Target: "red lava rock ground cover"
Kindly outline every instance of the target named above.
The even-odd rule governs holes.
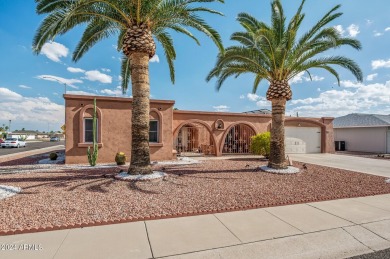
[[[54,151],[44,154],[34,155],[18,159],[9,161],[3,162],[0,163],[0,166],[6,166],[25,165],[38,164],[39,161],[43,159],[47,159],[49,157],[50,153],[55,152],[59,154],[62,153],[62,154],[65,152],[61,151]],[[57,164],[64,164],[64,161],[61,162]]]
[[[119,168],[69,172],[0,175],[0,184],[21,187],[22,193],[0,201],[0,234],[11,234],[19,231],[37,228],[44,230],[74,227],[188,215],[201,214],[306,202],[390,193],[390,184],[384,183],[386,178],[308,164],[307,169],[298,174],[290,175],[282,175],[266,173],[258,170],[258,167],[267,163],[257,159],[241,158],[226,160],[210,160],[200,164],[183,166],[155,166],[155,169],[164,170],[168,175],[165,179],[154,182],[128,182],[115,180],[109,176],[118,172]],[[295,166],[302,168],[302,163],[295,162]]]

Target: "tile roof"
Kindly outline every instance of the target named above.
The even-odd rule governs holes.
[[[272,112],[270,110],[266,109],[258,109],[260,110],[256,110],[244,112],[242,113],[249,114],[271,114]]]
[[[334,120],[333,125],[334,123],[334,128],[338,128],[359,127],[383,127],[390,126],[390,115],[367,114],[362,114],[354,113],[348,115],[336,118]]]

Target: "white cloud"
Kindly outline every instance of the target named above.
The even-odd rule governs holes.
[[[385,28],[386,33],[388,31],[390,31],[390,27],[389,27]]]
[[[259,97],[256,103],[257,107],[262,108],[269,108],[269,110],[271,106],[271,102],[267,100],[265,99],[267,98],[260,96],[262,97]]]
[[[382,67],[389,68],[390,66],[390,58],[389,60],[385,61],[387,60],[373,60],[371,64],[372,65],[372,69],[375,70],[379,68],[384,68]]]
[[[322,77],[321,77],[314,75],[311,79],[308,77],[305,78],[306,81],[316,81],[314,82],[322,81],[326,78]]]
[[[257,101],[260,97],[256,94],[249,93],[248,92],[247,97],[250,101]]]
[[[80,95],[91,95],[93,96],[97,94],[95,94],[90,92],[80,91],[67,91],[67,94]]]
[[[310,82],[317,82],[322,81],[326,78],[315,75],[312,75],[311,78],[308,76],[304,76],[305,74],[304,70],[303,72],[301,72],[291,79],[289,81],[290,86],[292,84],[302,83],[303,81]]]
[[[156,53],[150,60],[149,62],[154,63],[154,62],[159,63],[160,62],[159,57]]]
[[[31,87],[24,85],[19,85],[18,87],[25,89],[31,89]]]
[[[319,88],[317,88],[317,91],[320,92],[322,90]]]
[[[383,33],[375,31],[374,32],[374,37],[378,37],[383,36]]]
[[[18,101],[22,99],[22,97],[21,95],[6,88],[1,87],[0,90],[0,102],[9,101]]]
[[[341,82],[340,80],[340,85],[341,87],[350,88],[358,88],[362,86],[362,84],[355,81],[347,80],[342,80]]]
[[[350,37],[355,37],[360,33],[359,26],[354,24],[351,24],[347,29],[348,33]]]
[[[55,82],[63,84],[65,84],[70,87],[76,89],[78,89],[78,86],[73,85],[76,83],[83,83],[83,81],[78,79],[66,79],[61,77],[50,75],[40,75],[36,77],[36,78],[49,81]]]
[[[105,68],[100,69],[104,72],[109,73],[111,72],[111,69]]]
[[[228,112],[230,107],[229,107],[225,105],[221,105],[217,106],[213,106],[213,109],[218,112]]]
[[[373,24],[374,22],[372,20],[366,19],[366,24],[369,26]]]
[[[68,67],[67,70],[72,73],[83,73],[86,71],[80,68]]]
[[[64,107],[51,101],[45,97],[25,97],[7,88],[0,88],[0,105],[2,108],[2,119],[7,121],[11,118],[12,122],[13,128],[22,127],[33,129],[47,130],[48,123],[52,130],[59,130],[61,125],[64,123]]]
[[[346,28],[346,30],[344,29],[342,25],[337,25],[333,27],[343,36],[347,32],[350,37],[355,37],[360,33],[359,26],[355,24],[352,24]]]
[[[300,73],[296,75],[296,76],[291,79],[290,78],[289,84],[301,83],[303,81],[303,77],[305,72],[300,72]]]
[[[55,62],[59,62],[61,61],[60,58],[63,57],[67,57],[68,53],[69,53],[69,49],[63,45],[59,43],[55,42],[48,42],[50,43],[45,43],[42,47],[41,54],[45,55],[46,57]]]
[[[112,77],[101,72],[97,70],[91,70],[93,71],[89,71],[85,72],[86,77],[84,77],[88,80],[93,81],[98,81],[102,83],[112,83]]]
[[[366,80],[368,81],[372,81],[379,75],[376,73],[372,74],[371,74],[367,76]]]
[[[355,112],[375,113],[386,114],[390,114],[390,81],[382,84],[381,83],[367,84],[355,84],[355,87],[351,88],[342,88],[339,90],[334,89],[320,93],[318,97],[313,97],[302,99],[292,100],[289,104],[288,112],[291,114],[295,114],[297,112],[303,116],[315,117],[326,116],[331,116],[335,117],[344,115]]]
[[[116,88],[118,89],[113,90],[109,89],[104,89],[99,92],[106,95],[119,96],[123,96],[122,91],[123,90]]]
[[[337,25],[333,27],[342,35],[345,33],[345,30],[344,30],[342,25]]]
[[[239,99],[240,98],[241,99],[245,99],[245,95],[240,95]]]

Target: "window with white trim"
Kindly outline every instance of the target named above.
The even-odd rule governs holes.
[[[159,141],[159,121],[157,120],[150,120],[149,125],[149,142],[152,143],[158,143]]]

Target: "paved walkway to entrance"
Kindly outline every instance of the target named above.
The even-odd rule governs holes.
[[[308,163],[331,167],[349,170],[353,171],[366,173],[390,178],[390,160],[384,160],[368,158],[353,156],[344,155],[328,154],[292,154],[288,156],[290,156],[293,160]]]
[[[267,208],[198,216],[139,222],[27,234],[0,237],[0,258],[143,258],[284,258],[343,258],[385,249],[390,247],[390,194],[374,196]]]

